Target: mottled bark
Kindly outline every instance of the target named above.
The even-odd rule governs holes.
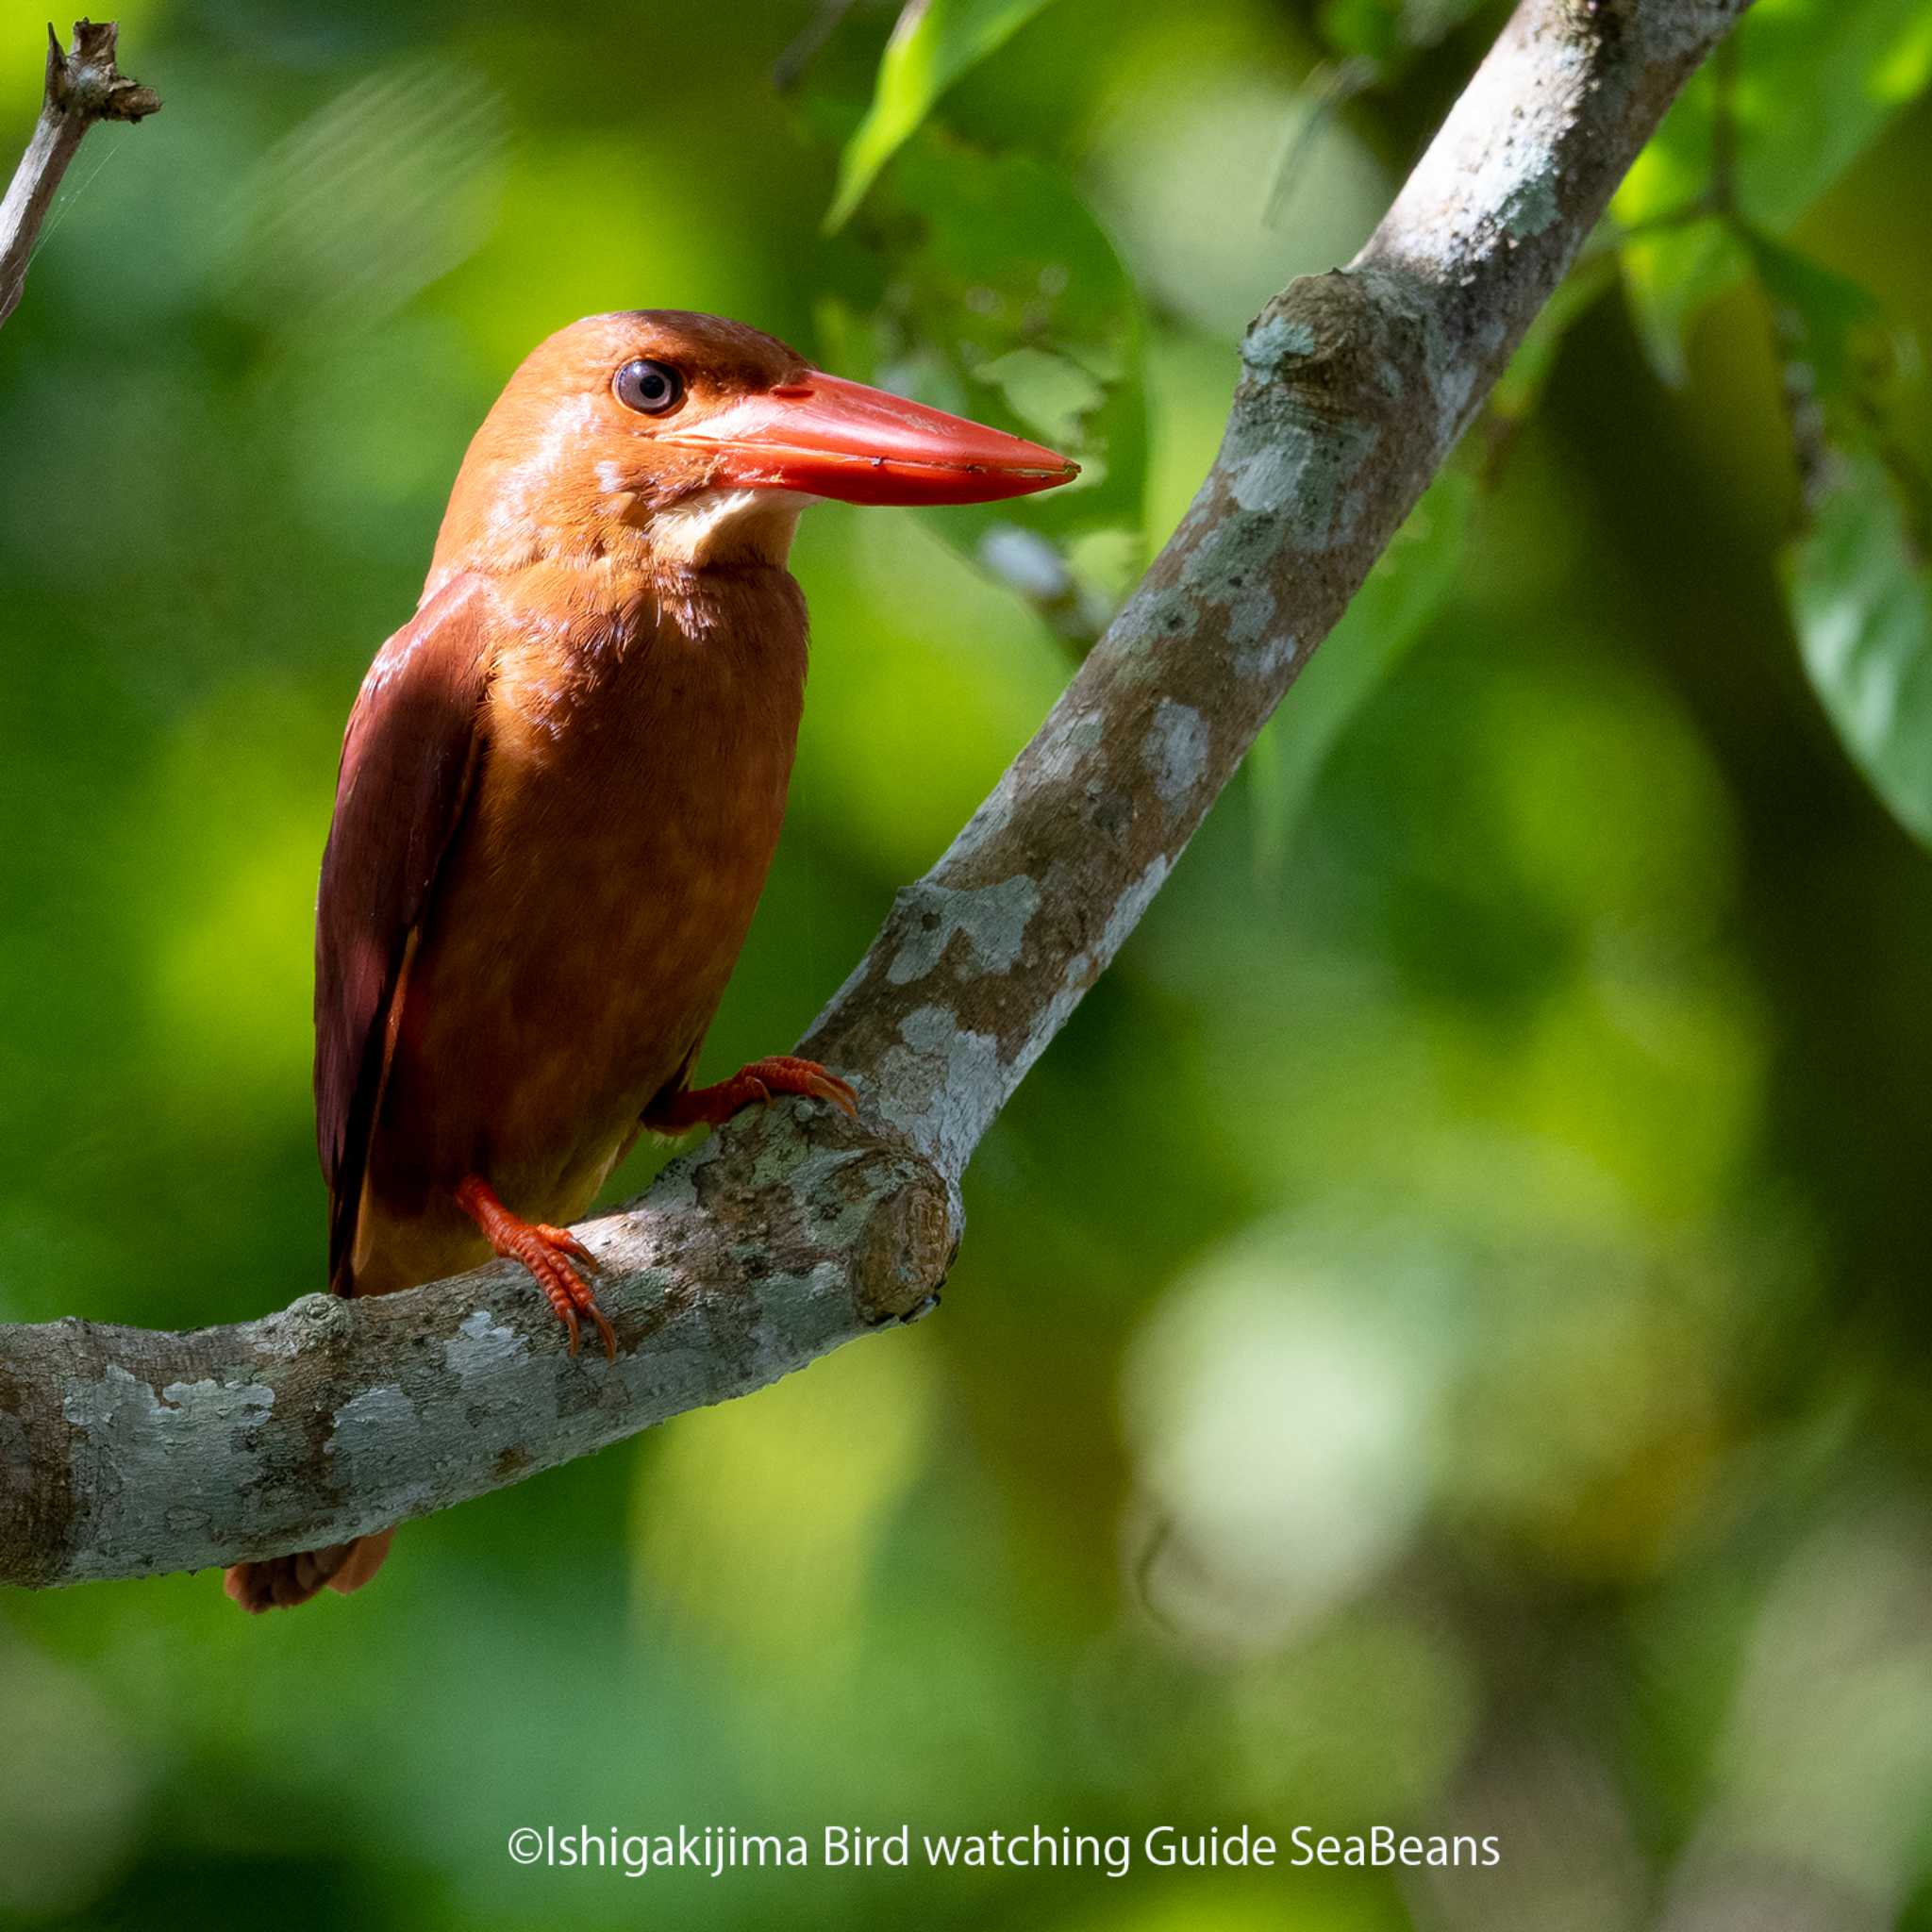
[[[930,874],[900,894],[880,935],[803,1043],[860,1089],[862,1124],[798,1102],[735,1123],[629,1208],[581,1231],[608,1264],[600,1298],[617,1324],[622,1358],[568,1357],[542,1301],[504,1265],[366,1305],[310,1296],[258,1323],[180,1336],[68,1323],[0,1331],[0,1578],[46,1584],[184,1568],[326,1542],[459,1501],[791,1371],[850,1338],[928,1307],[959,1240],[958,1176],[999,1108],[1132,930],[1240,758],[1456,442],[1671,99],[1749,0],[1525,0],[1364,250],[1348,269],[1294,283],[1252,325],[1224,447],[1187,517],[1042,726]]]
[[[102,120],[137,121],[159,109],[159,96],[119,73],[116,63],[117,24],[75,23],[73,49],[63,52],[50,24],[42,111],[26,149],[0,205],[0,324],[4,324],[19,302],[34,245],[61,178],[90,126]]]

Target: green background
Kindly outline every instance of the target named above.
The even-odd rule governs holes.
[[[1932,865],[1858,774],[1809,685],[1783,591],[1801,501],[1765,297],[1722,269],[1668,260],[1670,229],[1580,289],[1513,425],[1487,421],[1266,747],[981,1149],[965,1185],[970,1232],[941,1313],[727,1407],[405,1530],[377,1587],[285,1617],[241,1618],[209,1574],[0,1599],[0,1924],[557,1925],[1465,1928],[1932,1925]],[[1216,445],[1243,324],[1275,286],[1351,255],[1496,26],[1495,8],[1060,0],[968,74],[849,228],[821,228],[891,18],[858,7],[787,98],[769,80],[808,6],[127,2],[123,58],[167,104],[157,120],[89,137],[0,348],[0,1317],[192,1325],[244,1317],[322,1286],[324,1224],[308,1104],[309,917],[341,723],[369,656],[411,608],[464,441],[531,342],[591,309],[682,305],[754,321],[856,375],[883,368],[1084,437],[1095,494],[1016,524],[1071,547],[1089,617],[1177,519]],[[704,1068],[790,1045],[1044,713],[1078,647],[928,517],[827,506],[807,518],[793,559],[816,628],[808,716],[784,848]],[[1932,316],[1924,185],[1932,170],[1932,8],[1766,5],[1740,48],[1745,213],[1876,299],[1905,373]],[[621,1875],[512,1867],[509,1830],[893,1829],[1230,1826],[1496,1834],[1495,1873]],[[974,293],[975,221],[988,275],[1074,259],[1066,356],[1027,349]],[[24,142],[39,92],[38,20],[13,8],[0,35],[0,152]],[[1751,47],[1807,25],[1867,40],[1760,98]],[[1641,220],[1707,165],[1708,101],[1632,184]],[[1922,393],[1885,404],[1901,466],[1932,444]]]

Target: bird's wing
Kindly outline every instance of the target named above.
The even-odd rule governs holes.
[[[314,1084],[321,1164],[330,1191],[329,1282],[338,1292],[350,1292],[349,1265],[368,1155],[391,1047],[391,1011],[408,957],[471,793],[485,744],[484,701],[496,650],[488,591],[480,578],[459,576],[447,585],[384,645],[368,673],[346,726],[333,818],[323,862],[317,908]]]

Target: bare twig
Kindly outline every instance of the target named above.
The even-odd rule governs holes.
[[[33,248],[58,185],[89,128],[101,120],[137,122],[161,108],[158,94],[121,74],[116,64],[118,25],[79,20],[75,25],[73,49],[64,53],[50,24],[42,107],[31,139],[0,206],[0,325],[11,314],[21,296]]]
[[[795,88],[855,6],[855,0],[821,0],[810,20],[774,61],[772,71],[773,86],[782,94]]]
[[[599,1295],[618,1324],[620,1360],[566,1357],[543,1302],[506,1265],[363,1304],[311,1296],[254,1324],[179,1336],[68,1322],[0,1331],[0,1579],[46,1584],[190,1567],[325,1543],[462,1500],[785,1374],[854,1336],[928,1307],[960,1235],[959,1174],[1002,1105],[1132,930],[1240,758],[1461,434],[1675,92],[1742,11],[1747,0],[1524,0],[1365,249],[1349,268],[1293,284],[1251,326],[1224,443],[1190,512],[1045,723],[929,875],[900,894],[878,938],[810,1032],[806,1048],[857,1082],[863,1124],[804,1102],[742,1119],[665,1174],[643,1200],[582,1230],[606,1265]]]

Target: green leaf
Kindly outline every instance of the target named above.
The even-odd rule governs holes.
[[[1695,310],[1746,271],[1745,254],[1722,223],[1691,218],[1711,197],[1717,108],[1728,89],[1735,133],[1735,202],[1740,217],[1774,235],[1785,232],[1932,78],[1932,12],[1919,0],[1760,0],[1737,29],[1729,58],[1707,63],[1680,95],[1611,202],[1612,218],[1625,227],[1680,222],[1628,240],[1622,252],[1632,309],[1661,375],[1674,383],[1684,378],[1683,334]]]
[[[1788,558],[1787,587],[1791,617],[1808,675],[1848,752],[1893,815],[1921,841],[1932,846],[1932,585],[1893,480],[1875,457],[1862,456],[1845,462],[1818,508],[1811,526]]]
[[[1697,310],[1745,275],[1748,258],[1735,232],[1707,218],[1687,226],[1632,239],[1620,251],[1622,275],[1634,325],[1658,377],[1676,388],[1689,379],[1686,341],[1689,326]]]
[[[1876,297],[1860,284],[1754,229],[1745,238],[1758,279],[1772,307],[1780,351],[1788,362],[1801,363],[1809,373],[1811,391],[1824,401],[1853,395],[1873,369],[1872,342],[1883,340],[1884,311]]]
[[[919,128],[941,94],[974,66],[997,49],[1048,4],[1050,0],[908,0],[882,56],[871,108],[843,150],[834,199],[824,224],[826,232],[835,232],[852,216],[886,163]]]
[[[1257,869],[1265,878],[1277,875],[1287,854],[1289,838],[1329,754],[1348,724],[1418,639],[1445,601],[1462,561],[1476,489],[1463,466],[1441,471],[1373,569],[1334,630],[1296,680],[1290,699],[1264,728],[1249,754],[1248,772],[1255,803]]]
[[[1092,213],[1059,175],[1021,156],[984,156],[927,130],[908,146],[870,210],[863,233],[877,253],[877,289],[825,307],[820,319],[824,349],[837,364],[921,400],[1045,442],[1083,465],[1074,485],[1004,504],[948,508],[931,516],[932,527],[982,561],[989,535],[1016,529],[1048,541],[1068,567],[1068,546],[1099,532],[1130,532],[1137,562],[1142,540],[1147,448],[1142,312],[1133,283]]]
[[[1317,18],[1322,35],[1339,54],[1381,64],[1401,52],[1400,9],[1388,5],[1385,0],[1324,0]]]

